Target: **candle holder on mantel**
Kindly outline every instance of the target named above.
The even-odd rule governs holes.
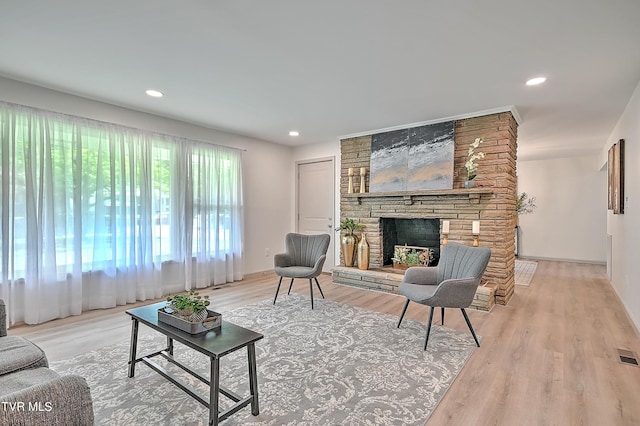
[[[361,167],[360,170],[360,188],[359,192],[361,193],[365,193],[366,192],[365,183],[365,178],[367,170],[366,167]]]
[[[354,192],[353,183],[354,170],[353,168],[349,168],[348,171],[348,193],[350,194]]]
[[[450,221],[446,220],[445,219],[442,223],[442,235],[443,233],[442,245],[446,245],[448,242],[448,237],[450,230]]]
[[[480,222],[481,221],[473,221],[472,224],[472,232],[474,240],[473,242],[473,246],[476,247],[479,245]]]

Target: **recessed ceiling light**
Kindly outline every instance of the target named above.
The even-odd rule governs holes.
[[[291,136],[299,136],[299,132],[294,130],[295,131],[290,131],[289,134]]]
[[[164,96],[165,95],[161,92],[156,90],[151,89],[147,89],[145,93],[149,96],[159,98]]]
[[[526,83],[526,85],[532,86],[533,85],[537,85],[542,83],[546,81],[546,78],[544,77],[538,77],[530,79]]]

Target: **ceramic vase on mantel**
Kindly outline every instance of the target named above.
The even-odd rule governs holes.
[[[365,270],[369,269],[370,247],[366,239],[366,234],[362,232],[362,237],[358,245],[357,251],[357,255],[358,269]]]
[[[355,258],[356,247],[356,243],[357,239],[353,234],[346,234],[342,236],[341,243],[341,247],[344,260],[345,266],[349,267],[353,267]]]
[[[471,179],[473,180],[465,180],[464,184],[464,188],[467,189],[476,187],[475,186],[475,179]]]

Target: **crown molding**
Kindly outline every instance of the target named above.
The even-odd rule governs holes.
[[[340,140],[364,136],[392,131],[405,129],[427,125],[451,121],[473,118],[505,112],[510,112],[518,124],[518,125],[522,125],[522,119],[515,106],[511,105],[512,106],[506,106],[464,114],[426,121],[412,123],[373,130],[340,136],[339,137]]]

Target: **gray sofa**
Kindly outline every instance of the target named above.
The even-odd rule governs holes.
[[[7,329],[5,303],[0,298],[0,425],[25,426],[78,425],[76,426],[93,425],[94,421],[93,408],[90,390],[84,378],[76,375],[61,376],[49,368],[45,353],[36,345],[24,338],[17,336],[7,336]]]

